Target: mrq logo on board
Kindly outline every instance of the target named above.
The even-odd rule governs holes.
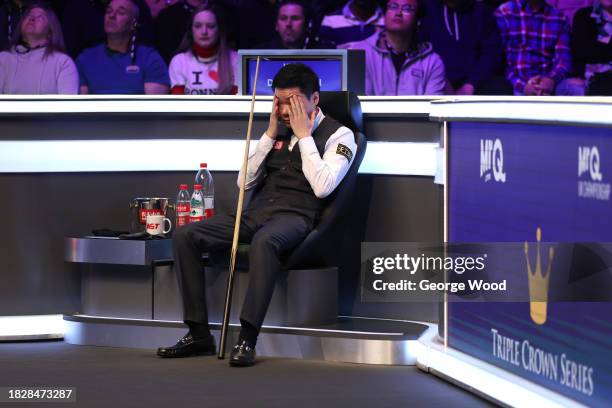
[[[506,174],[503,168],[504,164],[503,147],[500,139],[480,139],[480,178],[486,182],[491,181],[506,183]]]
[[[578,146],[578,197],[583,198],[605,201],[609,201],[611,189],[610,183],[606,183],[603,179],[601,164],[601,156],[597,146]]]

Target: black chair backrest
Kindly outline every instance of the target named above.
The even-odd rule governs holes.
[[[320,92],[320,100],[319,105],[324,113],[333,118],[350,129],[355,133],[359,132],[363,132],[363,117],[360,102],[356,94],[346,91],[336,91],[332,92]]]
[[[365,154],[367,144],[366,137],[362,132],[363,122],[360,104],[356,95],[349,92],[322,92],[320,106],[325,115],[329,115],[355,132],[355,139],[357,150],[354,155],[352,164],[343,180],[333,193],[326,199],[326,203],[316,226],[306,238],[291,254],[284,264],[286,269],[327,266],[337,265],[338,244],[348,218],[349,208],[357,178],[358,170]]]

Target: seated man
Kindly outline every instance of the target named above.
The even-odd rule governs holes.
[[[366,95],[386,96],[391,95],[436,95],[443,94],[446,82],[444,65],[440,57],[434,52],[429,42],[420,42],[417,36],[417,28],[423,15],[423,3],[418,0],[390,0],[387,4],[384,15],[385,31],[361,42],[346,44],[347,48],[365,50],[366,74]]]
[[[279,3],[275,26],[277,34],[274,39],[261,44],[256,48],[267,49],[332,49],[336,48],[334,44],[328,41],[321,40],[317,37],[313,36],[311,30],[311,16],[304,0],[281,0]]]
[[[571,70],[571,60],[569,40],[569,27],[561,13],[549,5],[543,0],[510,0],[499,7],[495,12],[506,54],[506,77],[512,84],[515,95],[550,95],[555,94],[555,89],[569,74]]]
[[[106,35],[106,43],[85,50],[76,60],[80,78],[80,94],[167,94],[169,89],[169,80],[167,66],[157,52],[152,48],[137,44],[135,32],[139,15],[139,10],[133,0],[112,0],[107,7],[104,18],[104,28]]]
[[[86,49],[94,46],[105,40],[105,32],[103,24],[107,8],[111,0],[66,0],[63,10],[62,21],[62,26],[68,54],[75,59]],[[153,42],[153,21],[149,9],[144,0],[132,0],[139,10],[138,29],[138,43],[150,46]],[[55,1],[49,3],[57,4]]]
[[[241,329],[239,340],[231,352],[230,365],[245,366],[254,364],[257,337],[265,316],[281,266],[281,258],[299,244],[313,228],[327,196],[334,191],[348,171],[356,148],[353,132],[322,112],[317,106],[319,99],[319,77],[304,64],[287,64],[273,78],[274,100],[268,128],[249,157],[246,179],[246,189],[257,188],[257,193],[243,212],[239,238],[241,243],[250,243],[249,284],[240,317]],[[223,250],[231,248],[235,218],[230,215],[217,215],[212,218],[191,224],[176,230],[173,238],[175,267],[183,300],[184,320],[190,331],[173,346],[157,349],[160,357],[184,357],[199,354],[215,354],[215,341],[209,330],[204,279],[201,257],[203,252]],[[286,135],[279,131],[279,120],[290,130]]]

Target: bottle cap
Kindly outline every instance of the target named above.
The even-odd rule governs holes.
[[[188,189],[188,185],[186,184],[180,184],[180,190],[186,190]]]
[[[202,185],[200,184],[195,184],[194,186],[194,190],[202,190]]]
[[[200,168],[207,168],[207,163],[200,163]]]

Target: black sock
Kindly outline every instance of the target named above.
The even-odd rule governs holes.
[[[195,340],[201,340],[207,338],[211,335],[210,330],[208,323],[204,323],[191,321],[184,322],[188,325],[190,332]]]
[[[253,348],[256,344],[259,330],[247,321],[240,319],[241,325],[241,329],[239,337],[239,341],[246,340]]]

